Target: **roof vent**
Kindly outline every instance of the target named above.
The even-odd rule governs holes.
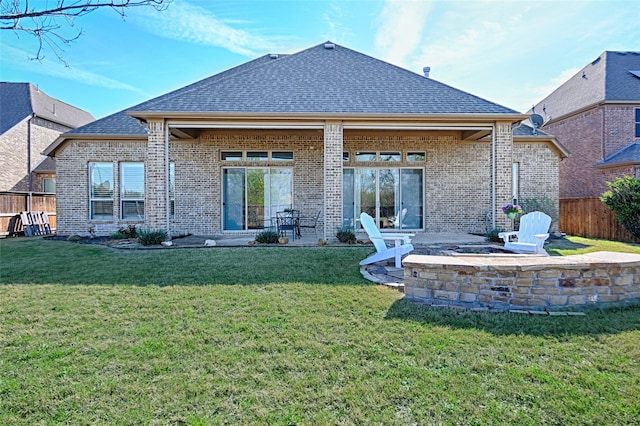
[[[333,43],[328,42],[324,44],[324,48],[328,50],[332,50],[335,49],[335,44]]]
[[[269,54],[269,57],[272,59],[278,59],[279,57],[279,55],[278,54],[272,53],[273,54]]]
[[[431,72],[431,67],[427,66],[425,67],[423,67],[423,72],[425,77],[428,78],[429,78],[430,70]]]

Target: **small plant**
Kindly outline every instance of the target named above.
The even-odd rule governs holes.
[[[339,241],[343,243],[351,244],[355,244],[356,242],[356,236],[354,231],[352,227],[345,226],[347,227],[338,228],[336,236]]]
[[[137,237],[139,241],[143,246],[156,245],[160,244],[168,239],[168,235],[166,231],[161,229],[154,230],[150,229],[142,229],[137,232]]]
[[[255,240],[256,242],[266,244],[277,244],[278,242],[279,236],[277,232],[268,230],[267,231],[263,231],[256,235]]]
[[[137,231],[135,225],[128,225],[127,227],[123,227],[119,228],[118,233],[122,234],[122,238],[136,238],[137,236]]]
[[[511,214],[522,214],[523,210],[521,206],[517,204],[507,204],[506,206],[502,207],[503,212],[508,215]]]
[[[625,176],[621,178],[617,178],[614,182],[606,182],[610,189],[601,195],[601,201],[610,208],[621,225],[629,231],[635,238],[640,238],[640,179],[634,178],[630,176]]]
[[[499,236],[498,237],[499,233],[504,232],[504,230],[500,228],[495,228],[491,230],[486,234],[486,239],[490,242],[494,242],[498,243],[503,241],[502,240]]]
[[[123,235],[119,230],[118,232],[112,233],[110,236],[110,238],[118,240],[121,239],[125,239],[124,233]]]

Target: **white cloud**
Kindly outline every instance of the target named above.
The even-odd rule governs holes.
[[[248,31],[234,27],[244,23],[236,21],[225,21],[203,7],[191,5],[185,1],[174,1],[167,9],[159,13],[153,10],[146,9],[130,15],[137,24],[143,26],[147,31],[165,38],[211,46],[221,47],[235,53],[246,56],[254,56],[258,52],[262,53],[271,48],[280,39],[276,37],[255,35]]]
[[[4,63],[25,71],[61,78],[88,85],[101,87],[109,89],[124,90],[137,93],[142,93],[138,88],[102,75],[80,69],[73,66],[68,67],[59,61],[50,60],[45,58],[40,61],[28,59],[33,57],[33,55],[19,49],[14,48],[3,43],[0,47]]]
[[[379,17],[379,27],[375,39],[375,47],[387,61],[395,64],[402,65],[406,62],[408,57],[414,54],[421,41],[428,15],[432,7],[432,1],[426,1],[387,0]]]

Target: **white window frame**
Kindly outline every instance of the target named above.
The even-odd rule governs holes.
[[[130,221],[143,221],[145,217],[144,211],[145,199],[145,171],[144,162],[120,162],[120,216],[121,220]],[[125,168],[130,166],[141,167],[142,173],[142,196],[132,197],[126,195],[127,184],[125,176]],[[132,203],[132,202],[139,206],[141,205],[141,209],[137,207],[138,213],[134,216],[130,215],[125,217],[125,203]]]
[[[114,164],[111,162],[89,162],[88,167],[89,216],[89,221],[113,221],[114,196]],[[96,196],[93,190],[93,174],[95,165],[101,167],[110,166],[110,176],[102,177],[106,180],[102,182],[110,186],[111,197],[104,197]],[[111,216],[108,218],[104,217],[96,218],[94,210],[94,202],[111,202]]]

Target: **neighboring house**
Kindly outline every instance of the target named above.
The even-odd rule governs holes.
[[[89,227],[98,234],[108,234],[127,224],[168,230],[172,234],[223,235],[253,233],[270,223],[276,212],[292,206],[311,218],[322,210],[323,238],[334,239],[337,229],[345,225],[357,227],[360,211],[368,212],[384,230],[399,228],[416,232],[484,232],[495,227],[510,229],[513,223],[500,211],[514,196],[558,198],[558,165],[566,153],[553,137],[519,124],[528,116],[428,78],[333,43],[327,42],[291,55],[269,54],[64,134],[45,152],[57,159],[58,185],[58,234],[87,234]]]
[[[87,112],[50,97],[30,83],[22,83],[0,82],[0,191],[31,192],[55,192],[55,160],[41,153],[63,133],[93,121],[93,117]]]
[[[554,135],[571,153],[571,157],[562,162],[560,169],[560,198],[581,198],[598,197],[609,188],[605,183],[625,174],[640,178],[640,52],[622,52],[606,51],[533,107],[533,112],[541,115],[545,121],[542,129]]]

